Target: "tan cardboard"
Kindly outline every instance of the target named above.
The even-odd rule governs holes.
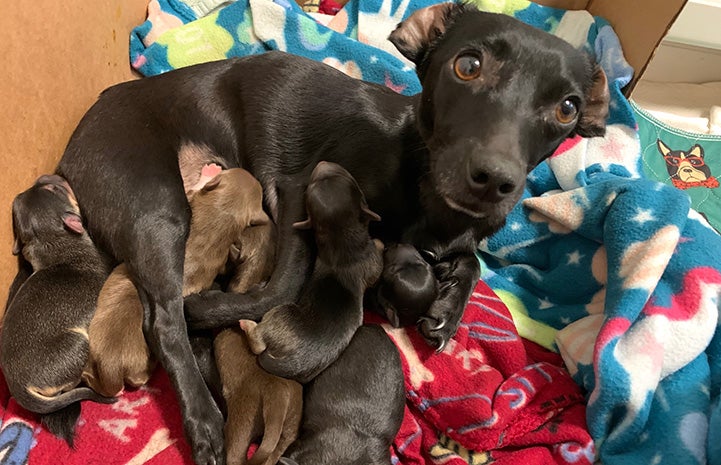
[[[91,2],[78,0],[36,0],[32,2],[7,2],[0,17],[0,47],[3,63],[0,79],[0,173],[4,181],[0,194],[0,314],[7,296],[7,291],[16,270],[16,259],[12,256],[11,203],[14,196],[28,187],[39,175],[53,170],[69,137],[82,115],[93,102],[100,91],[112,84],[133,78],[128,61],[128,39],[131,29],[144,21],[148,0],[107,0]],[[537,0],[543,4],[572,9],[588,8],[591,13],[607,17],[618,33],[628,60],[636,69],[638,77],[686,0]]]

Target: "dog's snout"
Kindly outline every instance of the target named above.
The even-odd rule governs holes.
[[[488,160],[481,157],[472,157],[469,163],[468,170],[469,177],[468,182],[470,188],[474,195],[480,199],[486,201],[498,201],[514,193],[521,183],[522,172],[514,163],[510,163],[502,157],[494,157],[494,159]]]

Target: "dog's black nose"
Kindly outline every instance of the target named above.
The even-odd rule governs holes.
[[[522,174],[513,164],[509,165],[507,160],[485,160],[479,157],[474,157],[469,161],[468,172],[469,177],[468,183],[471,190],[475,196],[484,201],[499,201],[515,192],[520,183],[519,178]]]

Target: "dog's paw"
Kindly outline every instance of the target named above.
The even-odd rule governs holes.
[[[452,292],[459,282],[454,278],[446,282],[441,283],[439,297],[431,306],[428,312],[423,316],[419,318],[418,325],[418,329],[421,334],[431,346],[436,348],[437,353],[442,352],[449,340],[456,334],[465,306],[465,302],[460,302],[456,293]]]
[[[442,318],[437,320],[428,316],[424,316],[419,319],[418,327],[421,334],[430,345],[435,348],[437,353],[442,352],[448,342],[455,334],[457,327],[452,327],[446,319]]]
[[[224,447],[223,418],[218,408],[213,403],[212,406],[206,406],[202,414],[186,419],[185,426],[187,438],[191,446],[194,462],[198,465],[225,465],[226,461],[226,456]]]

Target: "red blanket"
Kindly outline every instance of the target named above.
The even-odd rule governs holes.
[[[442,353],[436,356],[413,328],[405,330],[387,329],[401,351],[406,376],[407,406],[404,421],[393,447],[394,462],[406,465],[433,463],[453,465],[470,464],[591,464],[594,455],[593,444],[585,426],[585,409],[581,392],[561,365],[559,357],[519,338],[507,309],[486,285],[480,281],[466,310],[460,330]],[[166,374],[159,369],[147,386],[135,391],[129,391],[113,406],[83,402],[74,451],[39,426],[35,416],[21,409],[9,395],[4,382],[0,382],[0,465],[44,464],[103,465],[148,463],[158,465],[192,464],[189,448],[183,438],[179,408]]]

